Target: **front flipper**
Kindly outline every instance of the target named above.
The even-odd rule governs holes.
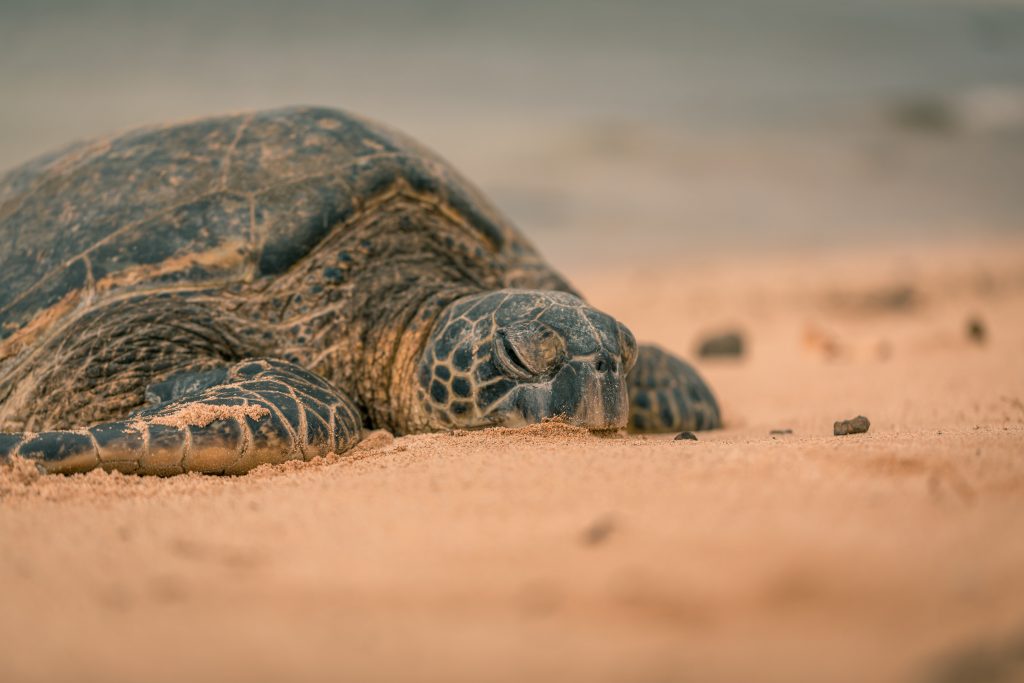
[[[636,432],[663,432],[713,429],[721,426],[721,418],[718,404],[706,383],[688,363],[652,345],[639,346],[637,362],[627,378],[630,402],[629,430]]]
[[[361,439],[361,416],[350,399],[321,378],[293,364],[274,359],[254,359],[227,367],[220,384],[197,383],[196,388],[157,406],[137,412],[126,420],[104,423],[86,429],[25,434],[0,434],[0,463],[14,454],[34,461],[49,473],[84,472],[98,467],[127,473],[169,475],[187,472],[222,474],[242,474],[259,465],[347,451]]]
[[[146,405],[134,412],[140,413],[152,408],[157,408],[186,396],[197,394],[209,388],[228,383],[229,367],[218,367],[209,370],[180,372],[160,382],[147,386],[145,393]]]

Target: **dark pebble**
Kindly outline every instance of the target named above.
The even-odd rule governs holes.
[[[693,432],[685,431],[678,434],[673,440],[691,440],[695,441],[698,440],[696,435]]]
[[[698,355],[702,357],[737,357],[742,355],[744,351],[744,344],[742,335],[737,332],[729,332],[705,338],[700,344],[698,348]]]
[[[987,334],[984,323],[979,318],[970,318],[967,323],[967,335],[970,340],[976,343],[981,344],[985,342]]]
[[[787,428],[785,429],[774,429],[770,430],[770,435],[789,435],[793,433],[793,430]]]
[[[605,541],[616,529],[616,525],[614,519],[610,517],[603,517],[595,521],[584,530],[582,537],[583,543],[587,545],[596,545]]]
[[[852,419],[834,422],[834,435],[838,436],[868,432],[870,425],[868,418],[862,416],[858,416]]]

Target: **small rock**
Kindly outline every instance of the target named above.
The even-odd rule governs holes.
[[[793,434],[793,430],[788,428],[783,429],[774,429],[770,430],[770,435],[788,435]]]
[[[838,436],[868,432],[870,425],[868,418],[862,416],[858,416],[852,419],[834,422],[834,435]]]
[[[605,541],[615,531],[616,527],[615,520],[610,516],[606,516],[596,520],[585,529],[582,535],[582,540],[585,545],[596,545]]]
[[[698,355],[702,357],[738,357],[743,355],[744,349],[744,344],[742,335],[738,332],[728,332],[704,338],[698,348]]]
[[[973,342],[981,344],[985,342],[987,336],[987,332],[984,324],[978,317],[971,317],[967,323],[967,337]]]
[[[695,441],[698,440],[697,436],[693,432],[685,431],[678,434],[673,440],[691,440]]]

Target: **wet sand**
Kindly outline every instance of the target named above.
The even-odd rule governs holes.
[[[259,470],[246,477],[146,479],[101,473],[70,477],[39,477],[32,471],[0,472],[0,680],[258,680],[957,681],[1020,677],[1024,667],[1024,245],[1002,245],[792,253],[568,272],[594,303],[628,323],[641,340],[654,340],[691,358],[702,335],[733,328],[743,333],[748,351],[739,359],[696,361],[722,401],[727,428],[681,442],[669,435],[600,437],[563,425],[396,438],[378,432],[350,455]],[[872,421],[867,434],[833,437],[832,422],[862,414]],[[983,341],[967,333],[970,319],[982,324]]]

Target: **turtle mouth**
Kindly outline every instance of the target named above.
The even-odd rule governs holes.
[[[628,418],[628,396],[624,377],[618,373],[602,372],[587,362],[572,362],[565,365],[550,381],[539,384],[524,384],[519,386],[482,418],[489,424],[516,427],[539,423],[547,419],[557,419],[595,431],[615,431],[626,427]]]

